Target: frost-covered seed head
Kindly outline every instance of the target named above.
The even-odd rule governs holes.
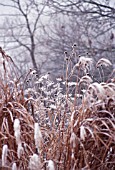
[[[72,152],[71,159],[74,159],[74,152]]]
[[[92,77],[87,76],[83,76],[80,80],[80,83],[85,82],[89,84],[93,82],[94,81],[90,78]]]
[[[37,154],[33,154],[30,159],[29,164],[29,169],[32,170],[40,170],[41,168],[41,162],[39,156]]]
[[[19,130],[20,132],[20,123],[19,119],[15,119],[14,122],[14,131],[15,131]]]
[[[14,136],[16,137],[16,141],[17,145],[21,143],[21,139],[20,138],[21,134],[20,130],[21,128],[20,127],[20,123],[19,119],[15,119],[14,124]]]
[[[16,138],[16,141],[17,145],[21,143],[21,139],[20,138],[21,134],[20,131],[16,131],[14,134]]]
[[[80,128],[80,137],[84,142],[85,140],[86,135],[87,137],[86,131],[84,126],[82,125]]]
[[[51,160],[48,161],[48,167],[47,165],[48,169],[49,170],[55,170],[54,162]]]
[[[17,153],[19,160],[21,156],[24,152],[21,142],[20,144],[18,144]]]
[[[91,84],[90,84],[88,89],[92,95],[94,93],[96,96],[97,94],[98,99],[101,100],[105,99],[106,95],[105,97],[105,90],[103,86],[103,85],[100,84],[96,82]]]
[[[5,166],[7,162],[7,158],[8,146],[6,145],[4,145],[2,151],[2,166]]]
[[[34,135],[35,145],[39,152],[40,145],[41,147],[42,138],[42,134],[39,126],[38,123],[35,123],[34,126]]]
[[[96,67],[102,66],[103,65],[107,67],[108,66],[112,65],[112,64],[108,59],[102,58],[100,59],[99,60],[96,65]]]
[[[108,83],[108,86],[115,90],[115,83]]]
[[[17,170],[17,166],[16,163],[13,163],[12,168],[12,170]]]
[[[108,85],[105,85],[103,86],[105,90],[106,97],[115,97],[115,90],[107,84]]]
[[[73,132],[72,131],[70,139],[70,143],[74,149],[76,147],[76,143],[77,137],[75,133]]]
[[[83,57],[80,57],[78,62],[77,65],[77,66],[81,67],[80,66],[83,68],[85,68],[87,66],[91,67],[91,66],[93,62],[92,58],[85,57],[81,56]]]
[[[34,71],[31,71],[31,75],[34,74],[36,74],[36,70],[32,70]]]

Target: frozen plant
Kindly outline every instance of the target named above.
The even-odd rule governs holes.
[[[112,65],[112,64],[108,59],[102,58],[100,59],[99,59],[96,65],[98,67],[103,65],[107,67],[108,66]]]
[[[17,166],[15,162],[14,162],[12,166],[12,170],[17,170]]]
[[[54,162],[51,160],[48,161],[48,167],[47,165],[48,170],[55,170]]]
[[[16,138],[16,141],[17,145],[21,143],[20,134],[21,136],[20,127],[20,123],[19,119],[15,119],[14,122],[14,134]]]
[[[4,145],[2,151],[2,166],[4,167],[7,163],[7,159],[8,147],[7,145]]]
[[[105,90],[103,86],[102,85],[102,84],[95,82],[91,84],[90,84],[88,88],[88,89],[92,95],[96,95],[98,98],[98,100],[102,100],[105,99],[106,95],[105,97]]]
[[[80,128],[80,136],[81,140],[85,141],[85,137],[87,136],[86,131],[84,126],[82,125]]]
[[[83,83],[81,82],[89,84],[93,82],[92,78],[87,75],[85,76],[84,76],[80,79],[80,83]]]
[[[42,140],[42,134],[38,123],[35,123],[34,126],[34,135],[35,145],[39,153],[40,149]]]
[[[76,67],[81,68],[83,70],[84,70],[85,73],[90,70],[93,62],[93,59],[88,57],[81,56],[79,59],[78,64],[77,62]]]
[[[76,146],[76,141],[77,137],[75,133],[73,132],[72,131],[70,139],[70,143],[72,146],[72,148],[75,148]]]
[[[22,143],[20,143],[18,144],[17,153],[19,160],[24,151],[22,145]]]
[[[16,142],[18,146],[17,151],[17,155],[19,159],[20,159],[20,158],[23,153],[23,149],[21,139],[21,134],[20,130],[21,130],[20,124],[20,120],[19,119],[15,119],[14,124],[14,131],[15,133],[14,134],[16,138]]]
[[[32,170],[41,170],[41,162],[39,156],[37,154],[33,154],[30,158],[29,165],[29,169]]]

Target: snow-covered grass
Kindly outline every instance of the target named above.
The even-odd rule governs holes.
[[[115,166],[115,79],[113,76],[115,72],[114,69],[106,82],[96,82],[90,74],[92,63],[99,67],[103,66],[107,67],[112,64],[109,60],[102,58],[97,63],[93,63],[92,59],[88,57],[78,57],[77,62],[73,67],[71,63],[71,58],[67,57],[65,62],[66,68],[65,77],[57,78],[53,82],[49,73],[39,76],[37,74],[35,70],[30,69],[26,75],[21,78],[19,78],[15,68],[15,65],[10,57],[6,55],[4,51],[0,48],[1,58],[1,65],[4,71],[0,79],[0,156],[3,166],[13,170],[24,170],[28,169],[33,170],[91,170],[100,170],[102,169],[113,170]],[[72,75],[74,78],[74,82],[72,77]]]

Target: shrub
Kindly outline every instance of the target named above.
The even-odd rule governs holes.
[[[0,156],[2,160],[2,164],[5,168],[20,169],[29,169],[36,170],[40,169],[59,170],[88,170],[86,169],[97,170],[113,170],[115,166],[115,161],[114,159],[115,153],[115,81],[113,76],[114,69],[106,82],[94,82],[94,79],[90,75],[93,59],[86,57],[81,57],[76,60],[78,60],[75,66],[71,67],[71,58],[66,59],[66,69],[65,78],[58,78],[53,82],[50,78],[51,75],[48,73],[39,77],[36,75],[36,71],[31,69],[29,71],[23,78],[19,78],[15,69],[15,65],[10,56],[6,55],[4,51],[0,49],[2,59],[3,73],[0,79]],[[111,61],[101,58],[96,64],[97,68],[103,65],[107,66],[111,65]],[[75,77],[73,82],[71,76]]]

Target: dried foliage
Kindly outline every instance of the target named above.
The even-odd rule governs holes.
[[[112,77],[113,73],[107,82],[93,82],[93,78],[89,76],[90,66],[92,59],[83,57],[79,59],[77,64],[69,71],[71,61],[66,59],[66,72],[65,81],[58,77],[57,82],[52,82],[49,74],[44,75],[39,78],[37,76],[36,71],[30,70],[23,80],[15,74],[12,74],[12,68],[10,69],[9,65],[15,68],[14,64],[11,57],[7,56],[4,51],[0,49],[4,73],[0,79],[0,158],[4,157],[2,147],[7,146],[8,148],[5,168],[22,170],[25,169],[39,169],[43,170],[47,169],[52,170],[114,170],[115,164],[115,89],[114,78]],[[75,69],[78,69],[78,76],[77,74],[75,82],[71,82]],[[96,64],[100,67],[100,61]],[[80,70],[81,66],[86,68]],[[104,58],[101,62],[106,61]],[[83,74],[79,74],[80,71]],[[109,61],[106,62],[109,64]]]

